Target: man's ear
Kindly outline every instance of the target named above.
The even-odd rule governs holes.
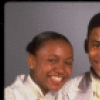
[[[85,53],[88,53],[88,39],[85,39],[84,45]]]
[[[30,68],[31,69],[33,69],[35,66],[35,59],[34,55],[30,54],[29,54],[27,59],[28,65]]]

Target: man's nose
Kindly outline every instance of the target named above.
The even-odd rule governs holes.
[[[99,47],[97,54],[100,58],[100,49]]]

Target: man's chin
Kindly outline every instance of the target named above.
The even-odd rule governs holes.
[[[95,70],[95,73],[98,78],[100,78],[100,69],[98,70],[99,69]]]
[[[98,78],[100,78],[100,72],[95,73],[97,74]]]

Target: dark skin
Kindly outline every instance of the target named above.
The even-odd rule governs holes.
[[[73,50],[70,44],[63,40],[59,40],[53,41],[55,40],[50,40],[48,41],[47,41],[43,47],[39,48],[35,55],[30,54],[28,57],[28,63],[31,69],[30,72],[31,77],[41,89],[44,94],[44,95],[51,90],[58,91],[68,79],[72,73],[73,54]]]
[[[88,51],[89,59],[89,60],[91,64],[94,71],[99,78],[100,78],[100,27],[97,27],[93,29],[92,30],[90,34],[88,43],[88,47],[89,53]]]

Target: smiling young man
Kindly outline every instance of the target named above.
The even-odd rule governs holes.
[[[89,53],[89,58],[90,62],[92,65],[92,67],[94,71],[98,78],[99,77],[100,79],[100,27],[97,27],[93,29],[89,38],[89,49],[88,47]]]
[[[58,93],[57,100],[100,100],[100,13],[96,14],[91,18],[91,19],[89,23],[88,28],[87,37],[85,41],[85,50],[88,55],[90,64],[90,71],[85,73],[84,74],[74,78],[75,79],[72,79],[66,83],[63,87]],[[84,65],[83,66],[84,68]]]

